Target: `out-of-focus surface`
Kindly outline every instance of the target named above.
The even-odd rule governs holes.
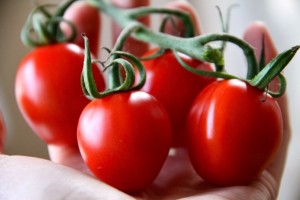
[[[22,45],[19,35],[22,27],[29,13],[33,7],[32,0],[1,0],[0,3],[0,72],[0,106],[6,122],[7,135],[6,139],[5,152],[10,155],[15,154],[48,158],[46,145],[34,134],[25,122],[19,111],[15,101],[14,90],[15,73],[21,60],[30,50]],[[254,0],[250,1],[234,0],[225,1],[217,0],[189,0],[198,11],[202,27],[203,33],[219,32],[221,27],[216,5],[220,6],[225,17],[226,15],[226,10],[231,4],[237,3],[240,5],[232,10],[230,25],[230,33],[238,36],[242,36],[244,29],[253,21],[260,20],[266,23],[270,31],[279,52],[281,52],[292,46],[300,44],[300,27],[299,23],[300,17],[300,1],[296,0]],[[300,192],[298,188],[300,183],[300,157],[297,152],[300,152],[300,126],[298,122],[300,110],[300,82],[299,78],[300,74],[300,53],[298,53],[291,63],[285,70],[285,74],[288,82],[287,91],[289,95],[290,115],[292,126],[292,139],[286,167],[278,200],[296,200],[300,199]],[[240,50],[233,46],[229,45],[227,51],[226,64],[231,67],[229,68],[231,72],[241,75],[245,74],[245,60]],[[104,42],[102,46],[110,46],[110,27],[108,18],[104,17],[106,29],[103,32],[102,37]],[[157,6],[162,6],[169,0],[153,0],[152,3]],[[51,3],[59,2],[59,0],[39,0],[40,3],[46,2]]]

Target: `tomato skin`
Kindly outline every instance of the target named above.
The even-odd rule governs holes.
[[[21,62],[17,71],[15,86],[16,100],[22,114],[27,122],[37,135],[48,144],[55,144],[77,146],[77,140],[76,136],[77,124],[81,111],[90,101],[85,97],[81,88],[81,84],[80,79],[83,66],[84,54],[84,50],[74,44],[65,44],[61,43],[37,48],[28,54]],[[95,65],[93,69],[99,90],[103,90],[105,86],[103,76]]]
[[[213,184],[224,186],[247,184],[257,178],[270,162],[279,148],[282,139],[283,125],[280,108],[275,99],[261,91],[240,80],[227,80],[225,81],[215,82],[202,91],[196,99],[191,109],[188,120],[189,132],[189,151],[192,163],[198,174],[205,180]]]
[[[100,28],[101,30],[101,16],[100,12],[96,7],[85,1],[78,1],[76,2],[75,2],[68,8],[64,14],[63,18],[71,22],[75,25],[77,31],[77,35],[74,42],[72,43],[76,44],[81,47],[84,48],[84,41],[81,35],[84,32],[89,39],[90,43],[90,48],[91,52],[94,56],[98,56],[100,41],[101,33]],[[67,35],[71,35],[71,29],[64,23],[61,24],[63,32]]]
[[[130,92],[116,94],[99,99],[93,101],[86,106],[81,115],[78,126],[78,144],[83,158],[93,173],[101,180],[120,190],[127,192],[135,192],[143,189],[151,184],[158,174],[168,154],[172,139],[171,129],[169,119],[166,112],[163,107],[155,98],[148,94],[140,91]]]
[[[175,57],[171,51],[166,51],[163,55],[157,58],[149,60],[143,62],[147,75],[147,79],[145,84],[141,90],[150,94],[157,98],[165,107],[169,115],[171,121],[173,134],[173,146],[185,146],[185,122],[190,106],[195,98],[206,86],[215,81],[215,78],[210,78],[193,74],[184,69],[177,61]],[[189,58],[182,55],[182,59],[191,66],[203,70],[212,71],[212,67],[209,64]],[[153,49],[144,55],[147,56],[152,54],[157,50]]]
[[[4,145],[5,135],[5,126],[4,119],[0,110],[0,153],[3,152]]]

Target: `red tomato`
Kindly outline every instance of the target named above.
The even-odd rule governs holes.
[[[83,158],[93,173],[101,180],[111,185],[116,188],[126,192],[134,192],[145,188],[150,185],[158,174],[168,154],[171,143],[171,129],[168,116],[163,107],[155,98],[148,94],[140,91],[135,91],[116,94],[99,99],[93,101],[86,106],[81,115],[78,126],[78,142]]]
[[[92,54],[96,56],[98,56],[100,38],[101,16],[100,11],[94,6],[93,6],[89,3],[85,1],[79,1],[75,2],[68,8],[64,14],[63,18],[73,23],[75,26],[77,30],[77,35],[75,41],[73,42],[83,48],[84,48],[84,41],[81,35],[81,33],[85,33],[89,39],[90,43],[90,49]],[[64,32],[67,36],[71,34],[71,29],[64,23],[62,23],[62,28]]]
[[[183,146],[185,135],[185,122],[190,107],[194,99],[204,87],[216,80],[215,79],[193,74],[184,69],[177,61],[175,57],[171,51],[166,51],[163,55],[157,58],[149,60],[143,62],[147,75],[147,79],[145,85],[141,90],[150,94],[157,98],[165,107],[169,115],[171,122],[173,134],[173,146]],[[182,59],[191,66],[201,70],[212,71],[212,67],[207,63],[201,62],[182,55]],[[146,54],[145,57],[152,54],[157,50],[153,49]]]
[[[0,112],[0,153],[3,152],[4,141],[5,137],[5,126],[3,117],[1,111]]]
[[[189,150],[192,163],[198,174],[205,180],[211,183],[223,186],[246,184],[257,178],[270,162],[279,148],[282,139],[283,125],[281,111],[275,99],[268,95],[264,91],[259,90],[240,80],[227,80],[225,81],[215,82],[202,91],[196,99],[191,109],[188,120],[189,132]]]
[[[79,117],[83,109],[89,102],[84,95],[81,88],[81,81],[80,81],[84,57],[84,53],[83,49],[74,44],[56,44],[38,48],[29,53],[22,61],[17,72],[15,89],[17,102],[20,109],[24,117],[33,130],[45,141],[49,144],[56,144],[77,146],[76,130]],[[102,75],[98,68],[94,67],[95,80],[98,84],[100,90],[104,90],[104,80]]]

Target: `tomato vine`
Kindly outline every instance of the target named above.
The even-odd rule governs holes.
[[[202,71],[194,69],[188,66],[177,56],[176,56],[183,67],[192,72],[201,75],[215,77],[225,79],[230,79],[234,78],[243,80],[260,89],[265,89],[270,82],[274,77],[279,76],[280,84],[280,88],[278,92],[268,92],[273,96],[281,96],[285,90],[285,77],[280,73],[293,57],[299,48],[298,46],[293,47],[286,51],[280,54],[276,57],[261,70],[254,53],[253,47],[243,40],[235,36],[225,33],[216,34],[216,33],[197,36],[194,35],[194,28],[190,16],[187,14],[179,11],[163,8],[155,8],[149,7],[130,9],[123,9],[117,8],[103,0],[91,0],[90,2],[97,6],[102,11],[115,20],[120,26],[124,28],[123,31],[115,45],[113,51],[122,51],[122,45],[128,36],[132,35],[137,39],[146,42],[152,43],[164,49],[170,49],[177,55],[177,53],[183,53],[196,59],[215,64],[216,68],[224,67],[224,56],[223,54],[224,42],[229,42],[238,46],[243,52],[247,61],[247,74],[246,79],[239,77],[237,77],[224,71],[217,70],[213,72]],[[164,14],[178,16],[186,25],[186,33],[184,38],[178,37],[155,31],[145,26],[137,21],[136,18],[151,14]],[[112,79],[116,83],[110,85],[118,86],[122,83],[117,81],[120,76],[118,68],[114,67],[112,69]],[[221,47],[213,47],[209,44],[217,41],[222,42]],[[115,55],[112,57],[119,57]]]

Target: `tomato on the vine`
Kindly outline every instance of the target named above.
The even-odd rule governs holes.
[[[3,150],[5,135],[5,126],[3,117],[1,111],[0,112],[0,154]]]
[[[190,107],[194,99],[204,87],[215,81],[215,78],[210,78],[193,74],[183,68],[177,60],[171,50],[167,50],[164,54],[156,58],[149,60],[143,62],[147,75],[147,79],[145,84],[141,90],[150,94],[157,98],[165,107],[169,115],[171,122],[173,134],[173,146],[182,146],[185,142],[185,121]],[[193,59],[187,56],[181,55],[181,57],[185,63],[200,70],[212,71],[213,70],[211,65],[207,63]],[[144,55],[146,57],[154,53],[158,49],[152,49]]]
[[[16,77],[15,89],[17,102],[22,114],[30,126],[39,137],[49,144],[54,144],[69,145],[77,147],[77,142],[76,133],[78,120],[83,108],[89,103],[89,100],[84,96],[82,92],[80,80],[84,58],[84,52],[82,48],[74,44],[61,43],[39,47],[30,52],[21,62],[18,69]],[[100,90],[104,90],[105,84],[102,74],[97,66],[93,67],[95,79]]]
[[[189,151],[192,163],[198,174],[205,180],[211,183],[224,186],[233,185],[247,184],[256,179],[272,160],[280,146],[282,138],[283,126],[281,111],[277,101],[264,91],[253,87],[244,81],[233,79],[213,83],[201,92],[194,102],[189,114],[187,123],[189,128]]]
[[[124,92],[110,95],[103,98],[94,100],[86,106],[81,115],[79,121],[77,134],[80,151],[86,163],[91,170],[99,179],[116,188],[126,192],[135,192],[145,188],[151,184],[158,174],[168,154],[172,139],[171,128],[168,116],[163,106],[152,96],[144,92],[138,91]]]

